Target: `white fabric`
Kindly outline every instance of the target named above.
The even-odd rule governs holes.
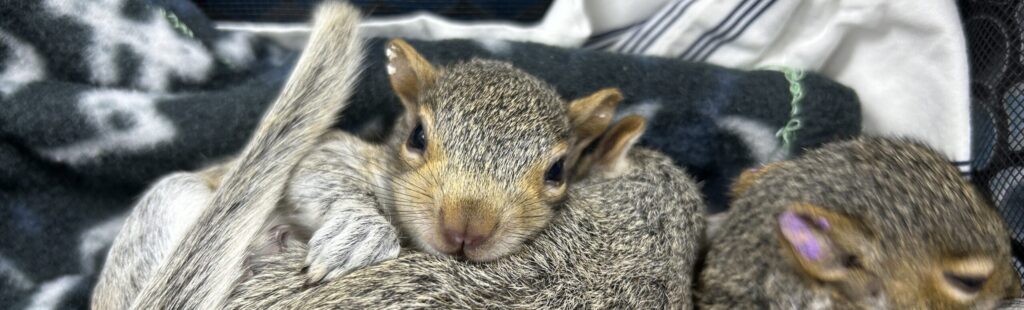
[[[778,4],[746,32],[708,57],[705,61],[726,66],[751,68],[775,65],[793,66],[818,71],[856,90],[862,102],[863,128],[866,134],[914,137],[938,149],[960,165],[962,171],[968,170],[970,155],[970,111],[969,78],[965,40],[955,3],[951,1],[847,1],[819,0],[815,1],[786,1]],[[675,55],[686,45],[685,36],[679,35],[677,41],[654,46],[646,54]],[[690,34],[701,31],[692,25],[689,31],[680,32]],[[716,6],[739,1],[714,1]]]
[[[951,0],[692,0],[555,0],[544,19],[535,25],[488,22],[469,23],[449,21],[429,14],[417,14],[402,18],[372,19],[362,25],[367,34],[378,36],[399,36],[422,39],[449,39],[454,38],[525,41],[565,47],[583,46],[617,52],[676,57],[690,61],[704,61],[724,66],[753,69],[771,66],[787,66],[820,72],[854,89],[862,101],[864,131],[868,134],[911,137],[926,143],[944,153],[965,172],[969,172],[970,149],[969,88],[966,45],[955,2]],[[289,27],[227,24],[225,28],[276,32],[297,30]]]
[[[639,41],[623,39],[607,48],[614,51],[678,57],[689,61],[704,61],[729,67],[756,68],[781,65],[818,71],[854,89],[862,100],[863,128],[866,134],[913,137],[943,152],[965,172],[969,170],[970,148],[969,81],[965,38],[954,1],[818,0],[789,1],[709,0],[679,0],[690,7],[645,46],[625,43]]]
[[[574,47],[580,46],[593,34],[626,26],[642,21],[672,0],[635,0],[631,1],[581,0],[555,0],[543,19],[539,23],[532,25],[524,25],[508,22],[469,22],[453,21],[430,13],[416,13],[400,17],[372,18],[365,20],[360,29],[363,34],[373,37],[392,36],[408,38],[437,40],[446,39],[491,39],[539,43],[553,46]],[[217,25],[220,29],[249,31],[265,33],[284,41],[288,46],[301,48],[309,30],[308,24],[283,24],[224,22]]]

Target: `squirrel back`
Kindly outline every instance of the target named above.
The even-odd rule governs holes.
[[[861,138],[850,141],[830,144],[795,160],[776,163],[745,173],[736,185],[734,202],[710,242],[710,248],[698,287],[699,305],[711,309],[749,308],[753,307],[804,308],[991,308],[1003,299],[1014,297],[1019,293],[1018,279],[1012,267],[1008,232],[996,210],[940,155],[920,144],[885,138]]]

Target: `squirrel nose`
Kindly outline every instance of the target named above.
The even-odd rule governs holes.
[[[494,212],[487,212],[486,204],[478,200],[462,199],[452,204],[442,207],[439,214],[441,218],[440,232],[443,240],[455,253],[469,251],[481,246],[491,238],[498,224],[498,218]]]
[[[486,242],[490,237],[493,230],[479,231],[474,231],[470,228],[468,232],[466,228],[458,229],[446,228],[444,236],[446,242],[464,250],[472,249]]]

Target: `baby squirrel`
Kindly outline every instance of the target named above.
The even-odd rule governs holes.
[[[442,258],[416,251],[409,251],[394,259],[360,269],[319,286],[304,286],[306,277],[294,271],[304,264],[307,249],[303,242],[290,242],[281,253],[257,258],[253,261],[254,275],[241,282],[227,304],[229,309],[297,309],[376,308],[395,309],[418,308],[503,309],[692,309],[693,271],[703,230],[703,204],[697,184],[665,155],[646,149],[630,149],[645,127],[642,117],[628,116],[619,121],[585,152],[577,164],[578,176],[569,192],[564,209],[555,216],[549,226],[517,252],[491,263],[477,264]]]
[[[386,144],[372,145],[344,132],[327,133],[327,124],[348,98],[361,51],[354,29],[359,15],[350,6],[329,3],[317,12],[313,36],[289,82],[243,153],[235,160],[199,173],[174,174],[159,182],[142,198],[115,244],[94,298],[94,305],[117,307],[219,306],[235,278],[216,275],[240,275],[244,257],[262,246],[258,236],[284,223],[311,234],[305,269],[308,283],[335,278],[354,268],[397,256],[399,250],[397,235],[386,219],[391,219],[416,246],[435,255],[461,255],[472,261],[489,261],[511,253],[546,225],[567,194],[568,178],[581,151],[607,127],[621,96],[616,89],[607,89],[567,104],[545,83],[505,63],[477,60],[436,69],[404,41],[395,39],[387,44],[389,78],[406,110]],[[170,214],[166,208],[185,208],[184,214]],[[305,144],[319,137],[316,146]]]
[[[733,190],[734,200],[716,232],[711,234],[709,252],[698,283],[698,306],[709,309],[745,309],[760,308],[783,309],[992,309],[1005,299],[1018,297],[1020,292],[1017,273],[1012,268],[1008,233],[999,214],[944,158],[923,145],[890,138],[859,138],[855,140],[830,144],[794,160],[775,163],[743,174]]]
[[[437,255],[454,255],[473,261],[491,261],[511,253],[546,226],[565,197],[580,151],[608,127],[621,96],[616,89],[606,89],[566,104],[549,85],[505,63],[478,59],[437,69],[400,38],[386,44],[387,69],[391,85],[407,111],[398,119],[391,136],[381,144],[371,144],[347,132],[331,132],[300,165],[289,185],[283,223],[312,235],[305,268],[311,284],[340,277],[353,269],[398,256],[400,234],[419,249]]]

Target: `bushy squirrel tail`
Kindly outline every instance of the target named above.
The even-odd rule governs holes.
[[[340,111],[346,107],[355,87],[363,54],[363,46],[357,32],[360,15],[357,9],[346,3],[329,1],[319,6],[314,16],[314,27],[308,44],[277,100],[270,106],[248,144],[228,169],[206,210],[137,298],[132,309],[221,309],[240,274],[248,246],[260,232],[264,222],[274,210],[282,197],[292,170],[306,154],[312,150],[319,137],[329,130]]]

